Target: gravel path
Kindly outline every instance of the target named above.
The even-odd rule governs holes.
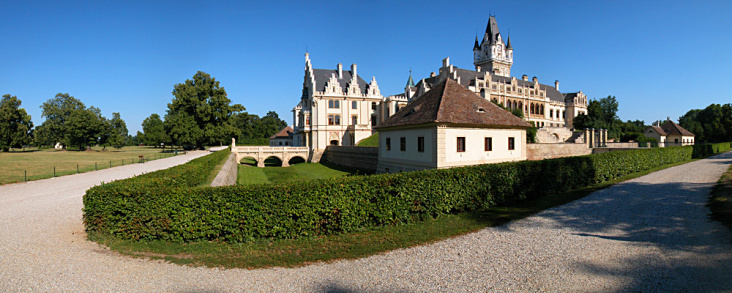
[[[207,292],[230,291],[294,292],[303,291],[336,292],[405,292],[562,291],[566,292],[651,291],[732,291],[732,235],[721,225],[708,219],[708,210],[705,205],[711,187],[732,162],[732,152],[653,173],[597,192],[585,198],[503,226],[484,229],[478,232],[428,245],[394,251],[362,259],[321,264],[292,269],[277,268],[256,270],[192,268],[155,261],[120,256],[86,240],[81,220],[82,198],[85,190],[95,184],[171,166],[204,154],[196,151],[188,155],[94,172],[33,182],[0,186],[0,291],[72,291],[79,292],[142,291]]]

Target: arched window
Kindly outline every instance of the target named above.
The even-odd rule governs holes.
[[[553,109],[550,109],[549,115],[551,119],[554,119],[554,114],[553,116],[554,112],[553,114]]]
[[[540,114],[543,115],[544,115],[544,106],[542,105],[540,105]]]
[[[522,102],[519,102],[518,105],[518,110],[519,108],[522,112],[524,111]]]
[[[481,97],[486,98],[485,91],[485,89],[481,89],[480,91],[480,95]]]

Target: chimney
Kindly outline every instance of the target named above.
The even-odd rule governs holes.
[[[538,79],[535,75],[532,79],[533,82],[536,83],[538,82]]]
[[[435,77],[436,75],[436,73],[435,72],[431,72],[430,75],[430,77]]]
[[[443,66],[441,67],[448,67],[450,63],[449,61],[449,57],[447,57],[443,59]]]
[[[357,66],[355,63],[351,65],[351,73],[353,78],[356,79],[357,79]]]
[[[557,80],[555,80],[555,88],[558,92],[559,88],[559,81]]]
[[[476,66],[476,70],[477,72],[481,72],[481,66]]]
[[[340,63],[337,64],[337,69],[338,79],[342,79],[343,78],[342,71],[342,64]]]
[[[523,76],[522,74],[522,80],[524,81],[528,81],[528,76],[524,74]]]

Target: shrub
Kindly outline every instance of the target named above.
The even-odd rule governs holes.
[[[732,147],[732,143],[728,142],[724,142],[722,143],[717,143],[695,144],[693,150],[693,154],[694,158],[701,158],[713,155],[719,153],[728,151]]]
[[[158,239],[177,242],[208,241],[244,242],[259,238],[290,238],[346,232],[364,228],[412,222],[447,214],[472,211],[583,187],[658,166],[692,159],[693,148],[688,146],[622,151],[538,161],[528,161],[470,166],[458,168],[365,176],[354,176],[303,182],[216,187],[192,187],[207,174],[205,165],[214,165],[221,160],[218,154],[227,155],[226,151],[194,160],[185,165],[91,188],[84,197],[84,221],[89,231],[113,235],[125,239],[150,240]]]

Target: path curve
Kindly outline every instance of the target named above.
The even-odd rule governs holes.
[[[660,171],[596,192],[585,198],[500,227],[487,228],[477,232],[428,245],[394,251],[357,260],[341,261],[292,269],[278,268],[256,270],[195,268],[117,255],[97,244],[86,240],[81,220],[82,197],[86,189],[101,182],[168,167],[205,154],[195,151],[187,155],[99,171],[32,182],[0,186],[0,291],[64,291],[87,292],[132,291],[216,292],[220,291],[305,292],[484,291],[571,291],[596,292],[619,291],[723,291],[732,289],[732,279],[728,275],[732,268],[732,234],[718,223],[710,220],[705,205],[711,187],[732,162],[732,152]]]

